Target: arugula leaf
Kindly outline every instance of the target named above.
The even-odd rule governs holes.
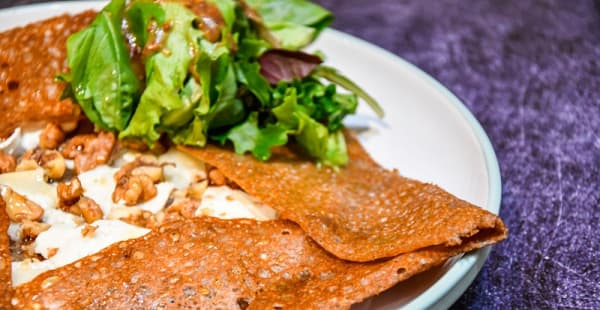
[[[314,40],[318,34],[332,22],[333,18],[331,13],[318,5],[305,0],[246,0],[247,4],[259,13],[265,26],[269,29],[271,33],[278,41],[281,48],[291,50],[297,50],[305,46]]]
[[[69,37],[67,41],[67,62],[72,71],[61,78],[70,83],[69,87],[74,97],[80,104],[84,112],[93,123],[106,130],[121,130],[125,128],[134,110],[136,101],[140,91],[140,83],[135,74],[129,59],[125,39],[120,31],[121,21],[126,0],[114,0],[101,11],[89,27]]]
[[[262,128],[259,128],[258,123],[258,112],[252,112],[248,117],[246,121],[241,124],[234,127],[227,133],[226,138],[232,142],[236,153],[242,154],[249,151],[256,157],[261,160],[266,160],[270,158],[271,154],[271,149],[276,146],[284,145],[288,142],[287,129],[276,124],[269,124]]]

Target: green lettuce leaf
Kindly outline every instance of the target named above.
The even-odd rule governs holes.
[[[159,4],[149,0],[139,0],[132,3],[127,10],[126,14],[128,30],[132,33],[135,39],[135,44],[140,47],[145,47],[150,35],[147,30],[151,22],[154,21],[159,25],[164,24],[165,14],[163,9]]]
[[[187,116],[180,119],[167,113],[183,109],[196,109],[194,105],[186,107],[186,103],[182,98],[181,93],[187,78],[192,63],[195,59],[191,50],[200,50],[199,43],[203,36],[202,32],[190,26],[196,18],[194,14],[182,6],[174,3],[163,3],[161,5],[165,13],[165,22],[170,22],[171,26],[162,51],[157,52],[146,59],[145,66],[147,86],[142,95],[138,106],[127,128],[120,133],[120,138],[141,138],[151,145],[159,139],[161,134],[159,127],[163,118],[168,120],[170,127],[186,125]]]
[[[282,126],[275,124],[269,124],[261,128],[258,124],[258,112],[252,112],[248,117],[246,121],[241,124],[234,127],[227,133],[226,138],[232,142],[236,153],[242,154],[249,151],[257,158],[261,160],[268,160],[271,155],[271,149],[276,146],[284,145],[288,142],[287,129]]]
[[[248,90],[254,94],[261,104],[263,106],[269,106],[271,99],[271,88],[269,84],[265,78],[260,74],[260,65],[255,61],[251,62],[247,61],[240,61],[236,63],[236,68],[237,78],[240,83],[245,85],[248,89]]]
[[[318,159],[320,163],[329,166],[342,166],[348,164],[348,156],[344,137],[341,131],[330,133],[326,127],[304,113],[297,113],[295,114],[299,119],[299,129],[295,135],[295,139],[310,156]]]
[[[125,128],[133,112],[140,90],[140,83],[135,74],[129,59],[125,39],[120,31],[122,17],[125,6],[125,0],[114,0],[99,13],[89,27],[69,37],[67,41],[67,62],[72,71],[68,74],[63,75],[60,77],[69,83],[70,91],[90,120],[103,129],[108,130],[121,130]]]
[[[271,33],[277,40],[280,48],[292,50],[297,50],[307,45],[314,40],[319,33],[331,23],[333,17],[331,13],[318,5],[305,0],[246,0],[247,4],[259,13],[265,26],[269,29]]]

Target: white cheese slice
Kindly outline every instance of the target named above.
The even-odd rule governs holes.
[[[211,187],[207,188],[203,195],[201,204],[196,211],[196,216],[209,216],[224,219],[249,218],[263,221],[277,218],[277,214],[275,210],[267,206],[262,205],[254,200],[254,199],[244,192],[239,190],[233,189],[227,186]]]
[[[24,153],[25,151],[35,149],[39,144],[39,139],[40,135],[44,129],[45,125],[43,124],[31,124],[21,128],[21,134],[18,153]]]
[[[112,194],[115,190],[116,182],[113,175],[120,169],[105,165],[101,165],[91,170],[81,173],[78,177],[84,190],[84,195],[96,202],[102,210],[105,217],[111,213],[112,209],[125,206],[123,202],[114,203],[112,199]],[[142,209],[155,213],[163,209],[168,199],[170,194],[174,187],[174,185],[168,182],[162,182],[156,185],[157,195],[148,201],[137,205]]]
[[[162,210],[166,204],[171,192],[174,188],[174,184],[167,182],[163,182],[156,185],[157,195],[151,199],[145,202],[141,203],[137,205],[143,210],[150,211],[148,212],[156,213]]]
[[[14,191],[22,195],[41,206],[45,210],[56,207],[58,200],[55,185],[47,184],[44,180],[43,169],[39,168],[38,169],[25,171],[2,174],[0,174],[0,185],[8,186]]]
[[[158,160],[162,163],[170,163],[174,165],[166,165],[163,169],[163,174],[166,182],[170,182],[178,189],[182,189],[188,186],[192,183],[199,181],[206,178],[205,167],[204,163],[184,153],[173,148],[172,147],[169,151],[159,156]]]
[[[102,210],[104,215],[109,214],[114,204],[112,200],[112,194],[115,188],[116,183],[114,179],[114,175],[119,169],[105,165],[101,165],[95,168],[79,174],[78,177],[84,190],[84,195],[98,204]]]
[[[97,228],[93,236],[84,237],[81,233],[83,226],[75,227],[63,224],[56,224],[46,231],[41,233],[37,238],[35,244],[35,252],[47,258],[49,249],[58,249],[55,255],[43,261],[28,260],[12,263],[12,280],[14,286],[30,281],[40,273],[66,265],[86,256],[96,253],[114,243],[121,241],[140,237],[148,233],[150,230],[131,225],[121,221],[115,220],[100,220],[93,223]]]
[[[16,128],[13,132],[9,137],[5,139],[0,141],[0,149],[7,154],[14,155],[19,155],[23,154],[27,150],[35,149],[39,144],[39,139],[40,135],[44,128],[44,124],[38,123],[28,125],[21,128]]]

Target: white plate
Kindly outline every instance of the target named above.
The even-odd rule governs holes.
[[[329,64],[339,69],[366,89],[385,108],[386,116],[383,121],[375,119],[365,106],[360,107],[359,116],[349,120],[349,124],[369,127],[360,136],[363,143],[377,161],[390,168],[398,168],[403,175],[437,184],[459,197],[497,214],[500,206],[501,184],[498,163],[489,139],[478,122],[462,103],[443,86],[424,72],[402,59],[364,41],[334,30],[328,30],[309,48],[321,50],[327,55]],[[488,247],[452,260],[441,267],[418,276],[356,306],[355,309],[397,309],[447,308],[465,291],[479,271],[489,253]],[[0,11],[0,31],[66,12],[79,12],[85,9],[102,7],[104,2],[88,1],[60,2],[5,9]]]

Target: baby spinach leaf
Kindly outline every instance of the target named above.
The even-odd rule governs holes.
[[[70,88],[74,97],[80,104],[84,112],[95,124],[106,130],[124,130],[134,110],[136,101],[139,95],[141,82],[137,79],[130,62],[124,36],[119,32],[126,0],[114,0],[102,10],[92,22],[89,27],[71,36],[67,41],[67,62],[72,71],[63,78],[70,83]]]

